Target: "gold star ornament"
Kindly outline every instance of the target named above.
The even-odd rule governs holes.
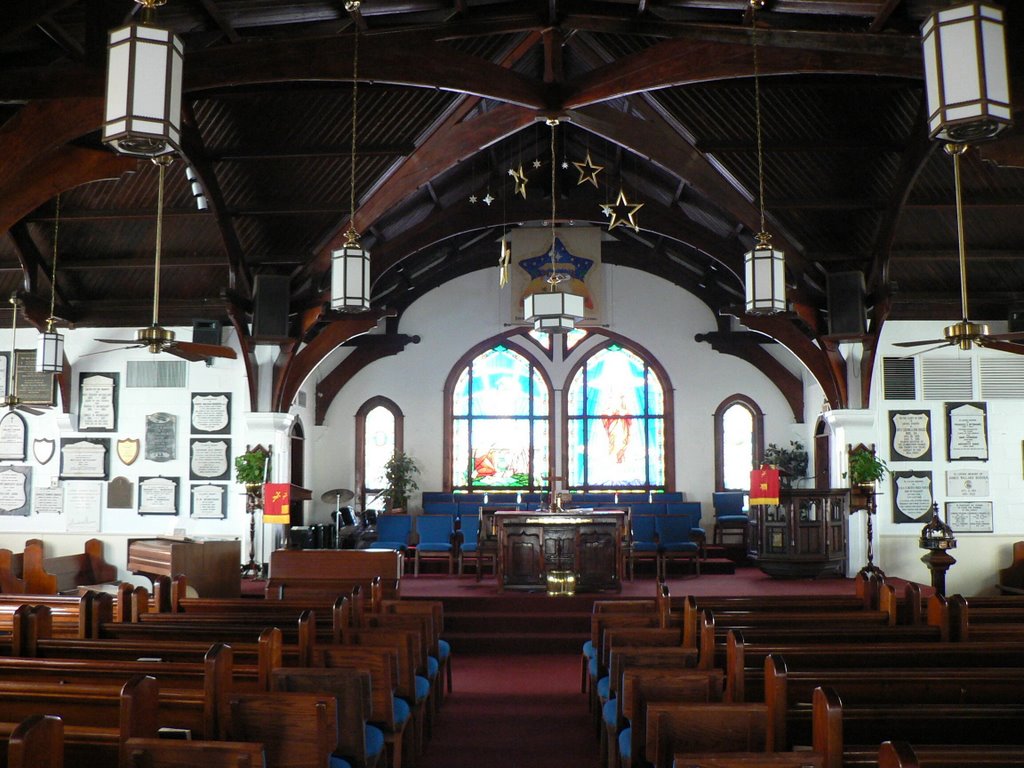
[[[526,188],[527,182],[527,178],[525,173],[521,164],[517,169],[510,169],[510,174],[513,178],[514,182],[514,194],[520,194],[524,200],[527,198],[527,192]]]
[[[593,164],[588,150],[586,157],[584,162],[573,162],[580,175],[577,184],[581,185],[588,182],[597,188],[599,185],[597,180],[597,176],[605,167]]]
[[[637,232],[639,232],[639,228],[636,218],[638,211],[643,207],[644,203],[632,203],[628,201],[621,187],[616,202],[610,206],[611,216],[609,223],[609,230],[613,229],[618,226],[627,225],[633,228]]]

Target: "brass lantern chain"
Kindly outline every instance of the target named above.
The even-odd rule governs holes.
[[[351,140],[350,149],[350,217],[349,228],[346,233],[346,240],[345,245],[358,246],[359,235],[354,225],[356,208],[356,165],[357,143],[357,111],[359,30],[357,25],[354,32],[353,52]],[[349,0],[345,5],[345,10],[350,13],[356,12],[360,7],[360,0]]]
[[[757,156],[758,192],[760,224],[760,231],[756,236],[758,243],[766,246],[770,243],[771,237],[766,230],[765,203],[764,163],[760,78],[759,53],[757,31],[756,12],[764,7],[764,0],[750,0],[752,41],[754,72],[756,148]]]
[[[549,286],[549,291],[554,292],[558,284],[568,279],[569,276],[558,271],[557,266],[556,243],[556,166],[555,130],[559,123],[558,118],[549,118],[546,122],[551,129],[550,142],[551,174],[551,218],[550,222],[551,236],[551,273],[547,279]]]
[[[57,271],[58,245],[61,205],[61,197],[59,193],[56,198],[54,229],[51,274],[51,297],[49,313],[46,323],[46,333],[52,333],[55,320],[56,275]]]

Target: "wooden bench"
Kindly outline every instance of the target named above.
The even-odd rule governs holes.
[[[904,741],[886,741],[879,747],[878,768],[1011,768],[1015,766],[1024,766],[1024,746],[1011,747],[1003,746],[957,746],[943,745],[939,747],[915,747]]]
[[[33,715],[18,724],[9,737],[6,762],[7,768],[62,768],[64,761],[64,738],[63,723],[59,717],[48,715]]]
[[[23,558],[23,570],[24,588],[27,593],[42,594],[55,594],[78,591],[78,587],[117,583],[117,567],[105,561],[101,539],[90,539],[85,542],[83,553],[45,558],[43,542],[37,538],[26,542]]]
[[[361,586],[369,593],[374,578],[380,577],[385,599],[398,598],[404,565],[402,553],[394,550],[277,550],[271,553],[269,574],[265,596],[270,599],[293,598],[299,599],[316,598],[325,593],[336,595],[350,593],[354,586]]]
[[[0,549],[0,593],[25,593],[23,574],[23,553],[15,553],[8,549]]]
[[[1024,595],[1018,596],[986,599],[982,598],[965,598],[960,595],[954,595],[948,598],[948,603],[954,639],[962,641],[983,641],[1006,640],[1024,637]]]
[[[1001,593],[1009,595],[1024,595],[1024,541],[1013,542],[1012,551],[1012,562],[1008,567],[1000,569],[997,587]]]

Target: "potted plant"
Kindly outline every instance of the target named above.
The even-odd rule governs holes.
[[[873,488],[874,484],[884,478],[888,469],[886,462],[877,456],[875,452],[869,449],[851,451],[849,455],[849,478],[852,485],[859,486],[869,486]]]
[[[808,455],[802,442],[791,440],[787,449],[771,442],[764,451],[763,462],[778,468],[780,472],[780,482],[784,487],[789,487],[794,479],[803,478],[806,474],[808,463]]]
[[[247,450],[235,458],[235,478],[236,482],[243,484],[250,495],[259,495],[269,471],[269,452],[258,444],[256,447]]]
[[[419,487],[413,476],[420,472],[413,458],[402,451],[396,451],[390,459],[385,463],[385,474],[386,486],[383,494],[386,500],[386,509],[395,510],[403,510],[407,507],[409,494]]]

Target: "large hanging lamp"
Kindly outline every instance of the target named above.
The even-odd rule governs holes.
[[[763,140],[758,48],[757,43],[756,11],[763,7],[763,0],[750,0],[751,11],[752,43],[754,62],[755,112],[759,193],[760,231],[755,237],[755,246],[744,255],[745,275],[745,310],[747,314],[761,315],[776,314],[786,311],[785,260],[783,251],[771,245],[771,235],[766,231],[765,215]]]
[[[1013,123],[1007,69],[1003,10],[992,3],[972,2],[935,12],[927,18],[921,28],[925,75],[929,133],[933,138],[952,143],[975,143],[993,138]]]
[[[331,309],[343,312],[362,312],[370,309],[370,253],[359,244],[359,235],[354,226],[356,177],[357,96],[358,82],[358,53],[359,31],[357,26],[354,33],[353,53],[352,114],[350,172],[350,219],[345,241],[340,248],[331,250]],[[360,7],[358,0],[351,0],[344,6],[349,13],[355,13]]]
[[[181,98],[183,62],[183,44],[178,36],[151,24],[153,8],[164,4],[167,0],[134,0],[143,7],[142,21],[112,30],[109,35],[105,109],[102,140],[121,154],[151,157],[176,152],[180,146]]]
[[[36,351],[36,372],[59,373],[63,372],[64,352],[64,338],[54,327],[56,321],[55,314],[56,281],[58,245],[61,205],[60,194],[56,199],[51,276],[51,292],[50,311]]]
[[[550,252],[551,270],[546,280],[546,290],[528,295],[523,301],[523,313],[527,322],[532,322],[535,330],[550,333],[565,333],[574,329],[577,322],[585,317],[585,301],[583,296],[563,289],[562,284],[570,280],[570,275],[558,269],[556,250],[556,202],[557,198],[556,179],[555,129],[560,122],[553,118],[546,122],[551,128],[551,239]]]

